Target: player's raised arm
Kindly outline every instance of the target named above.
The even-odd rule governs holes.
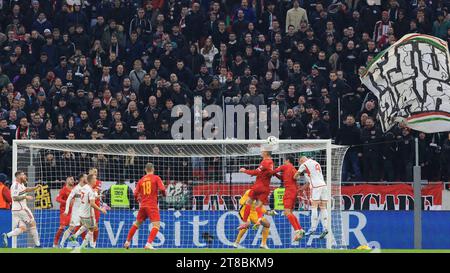
[[[33,198],[32,196],[28,196],[26,195],[26,191],[24,190],[21,191],[19,187],[16,184],[16,186],[12,188],[11,192],[11,196],[13,201],[17,201],[18,202],[24,200],[32,200]]]

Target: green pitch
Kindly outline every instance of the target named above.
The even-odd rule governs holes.
[[[26,248],[20,249],[0,248],[0,253],[125,253],[150,253],[154,254],[163,253],[237,253],[253,253],[251,254],[260,253],[450,253],[450,249],[440,250],[426,250],[404,249],[393,249],[369,250],[358,250],[354,249],[344,250],[310,249],[273,249],[269,250],[259,249],[210,249],[206,248],[200,249],[167,249],[147,250],[136,248],[127,250],[119,248],[111,249],[60,249],[46,248],[38,249]]]

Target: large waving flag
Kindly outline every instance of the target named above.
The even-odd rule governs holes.
[[[431,36],[419,34],[408,34],[385,50],[379,53],[369,65],[361,76],[361,81],[379,98],[379,115],[383,131],[389,130],[396,122],[405,121],[411,129],[430,133],[450,131],[450,56],[447,43],[441,39]]]

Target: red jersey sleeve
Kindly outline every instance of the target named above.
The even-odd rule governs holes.
[[[158,179],[157,181],[158,185],[158,189],[162,192],[163,196],[166,196],[166,190],[162,180],[158,175]]]
[[[58,197],[57,195],[56,201],[60,203],[61,205],[65,205],[66,204],[66,200],[67,200],[65,187],[63,187],[59,192]]]
[[[140,193],[141,189],[142,180],[141,178],[138,182],[134,191],[134,196],[137,201],[139,198]]]

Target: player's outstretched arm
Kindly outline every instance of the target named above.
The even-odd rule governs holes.
[[[22,195],[20,196],[14,196],[12,197],[13,201],[21,201],[26,199],[27,200],[33,200],[33,197],[31,196],[26,195]]]
[[[244,168],[242,168],[241,167],[240,172],[245,173],[252,176],[256,176],[260,174],[262,171],[260,167],[255,170],[248,170]]]
[[[26,187],[24,190],[24,192],[33,192],[37,189],[41,187],[41,185],[39,184],[33,187]]]

